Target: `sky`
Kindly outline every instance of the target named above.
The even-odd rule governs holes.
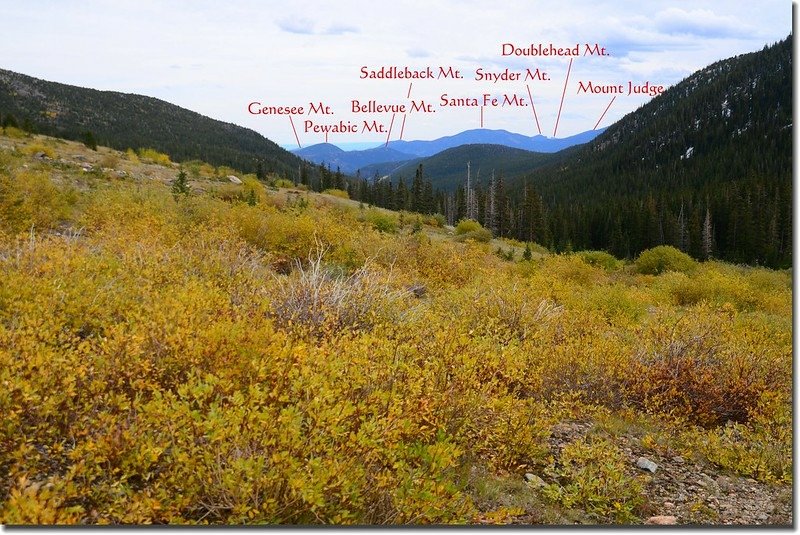
[[[502,129],[530,136],[564,137],[607,126],[650,100],[650,95],[628,95],[629,84],[667,87],[715,61],[759,49],[790,34],[792,4],[786,0],[746,1],[573,1],[506,0],[499,2],[472,0],[370,2],[298,0],[290,2],[239,0],[226,1],[84,0],[79,2],[47,0],[0,0],[4,31],[0,32],[0,68],[62,83],[156,97],[213,118],[251,128],[289,149],[327,141],[347,147],[360,143],[382,144],[389,140],[433,139],[476,128]],[[459,70],[462,79],[360,79],[362,67],[375,71],[392,66],[414,70]],[[504,43],[523,50],[531,47],[580,48],[579,57],[555,57],[503,55]],[[404,113],[353,113],[352,102],[407,106]],[[303,107],[303,114],[279,115],[252,114],[247,110],[262,107]],[[476,80],[477,68],[485,72],[519,74],[519,80],[499,81]],[[479,106],[440,106],[444,98],[477,99]],[[586,45],[605,47],[605,56],[582,55]],[[590,81],[595,91],[622,87],[622,94],[585,92]],[[523,79],[528,71],[546,72],[549,79]],[[409,111],[412,102],[424,102],[432,111]],[[330,114],[310,112],[311,103],[328,107]],[[333,133],[342,122],[357,133]],[[492,106],[492,98],[501,103],[507,94],[510,104]]]

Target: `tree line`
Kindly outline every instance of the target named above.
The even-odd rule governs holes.
[[[611,197],[592,203],[547,203],[531,180],[509,186],[502,174],[492,174],[488,184],[474,183],[467,168],[462,186],[452,193],[437,190],[420,163],[410,181],[401,179],[349,177],[324,165],[315,166],[315,174],[307,163],[300,170],[300,182],[316,192],[333,188],[347,191],[351,199],[393,210],[403,210],[426,214],[442,214],[451,226],[464,219],[476,220],[495,236],[537,243],[559,253],[577,250],[605,250],[620,258],[634,259],[641,251],[660,245],[671,245],[698,259],[718,259],[736,263],[757,264],[775,268],[791,266],[792,230],[791,183],[774,181],[755,176],[719,187],[715,184],[675,191],[657,191],[644,196]]]

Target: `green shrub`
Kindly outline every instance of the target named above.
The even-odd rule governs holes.
[[[593,287],[585,294],[581,295],[581,305],[587,309],[597,311],[608,320],[613,322],[634,321],[638,320],[644,313],[644,307],[634,299],[625,286],[617,284],[615,285],[605,285]]]
[[[513,247],[508,249],[506,252],[502,247],[498,247],[495,253],[498,257],[504,260],[509,261],[514,261],[515,253]]]
[[[380,232],[387,233],[395,233],[397,230],[397,221],[391,216],[381,211],[374,209],[370,209],[363,213],[363,220],[372,225],[372,227]]]
[[[189,175],[195,180],[201,178],[202,175],[201,170],[204,162],[197,160],[192,160],[181,163],[183,167],[188,170]]]
[[[607,271],[613,271],[619,268],[621,263],[612,255],[604,251],[597,251],[592,250],[588,251],[581,251],[576,254],[585,262],[590,265],[604,269]]]
[[[295,183],[290,180],[281,178],[274,181],[274,187],[281,188],[285,188],[289,189],[291,188],[295,188]]]
[[[457,225],[455,231],[456,237],[457,235],[456,241],[463,242],[469,240],[483,243],[487,243],[491,241],[492,235],[490,231],[482,227],[480,223],[476,221],[468,219],[460,221]]]
[[[455,231],[456,235],[463,235],[469,233],[478,231],[484,229],[479,222],[470,219],[460,220],[457,225]]]
[[[561,484],[550,484],[544,488],[545,496],[569,508],[579,506],[602,522],[628,523],[636,521],[638,510],[644,505],[643,494],[644,489],[639,481],[626,475],[624,455],[616,445],[608,440],[588,438],[570,443],[563,448],[558,466],[552,473]]]
[[[672,271],[684,273],[689,273],[695,270],[697,266],[697,262],[693,260],[690,256],[671,246],[659,246],[643,251],[635,261],[636,268],[639,273],[657,275],[664,272]]]
[[[432,215],[426,216],[424,221],[427,225],[439,228],[443,228],[447,223],[445,216],[441,214],[437,213]]]
[[[477,242],[486,243],[490,242],[492,238],[492,234],[489,230],[481,228],[477,230],[468,232],[463,234],[457,235],[456,240],[460,242],[464,242],[468,240],[472,240]]]

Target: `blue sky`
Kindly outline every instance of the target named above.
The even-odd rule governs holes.
[[[360,80],[360,67],[403,66],[418,69],[454,66],[465,74],[464,80],[421,80],[414,83],[411,96],[437,105],[443,93],[456,97],[480,97],[483,93],[527,95],[526,82],[485,83],[473,80],[476,68],[495,72],[541,68],[552,80],[529,82],[542,134],[553,136],[569,58],[502,57],[501,45],[510,42],[523,47],[540,43],[563,47],[597,43],[607,48],[611,56],[574,58],[556,137],[563,137],[593,128],[612,98],[607,95],[577,95],[578,81],[609,85],[646,82],[667,86],[717,60],[758,49],[783,38],[791,32],[791,3],[786,1],[628,1],[608,2],[507,0],[499,3],[473,0],[429,2],[417,1],[374,2],[297,0],[292,2],[212,1],[0,1],[4,29],[0,36],[0,68],[74,85],[154,96],[220,120],[250,127],[281,144],[297,146],[288,116],[251,116],[246,109],[252,100],[275,106],[306,106],[312,101],[331,105],[335,115],[293,117],[302,146],[324,141],[324,135],[303,131],[306,119],[319,124],[377,119],[388,127],[392,114],[357,115],[350,112],[352,99],[390,104],[407,103],[409,83],[403,80]],[[407,116],[402,139],[431,139],[480,126],[480,109],[437,109],[436,113]],[[531,108],[484,108],[484,127],[538,135]],[[648,98],[623,95],[616,98],[599,126],[607,126],[644,103]],[[386,141],[386,134],[329,135],[329,141],[339,143]],[[390,139],[399,139],[401,117],[396,117]]]

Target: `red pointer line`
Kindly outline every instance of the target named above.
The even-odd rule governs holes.
[[[298,145],[298,148],[302,148],[300,144],[296,129],[292,119],[292,117],[293,116],[289,115],[290,122]]]
[[[406,119],[406,114],[404,114],[399,139],[402,140],[403,136],[405,123]],[[414,82],[410,82],[407,94],[407,98],[410,98],[411,90]],[[387,146],[388,144],[388,139],[387,141]]]
[[[388,147],[388,145],[392,129],[393,123],[395,118],[395,114],[393,114],[390,124],[389,133],[388,131],[385,147]]]
[[[593,129],[594,130],[596,130],[598,125],[599,125],[602,120],[607,112],[610,108],[616,98],[616,94],[611,100],[610,102],[601,116],[598,120]]]
[[[574,58],[570,58],[570,60],[566,77],[564,87],[562,92],[562,96],[556,123],[555,125],[553,137],[557,136],[556,135],[562,109],[566,90],[568,83],[569,76],[573,59]]]
[[[529,98],[532,106],[534,115],[536,122],[538,131],[541,136],[541,129],[536,111],[535,106],[529,85],[526,85],[529,94]]]

